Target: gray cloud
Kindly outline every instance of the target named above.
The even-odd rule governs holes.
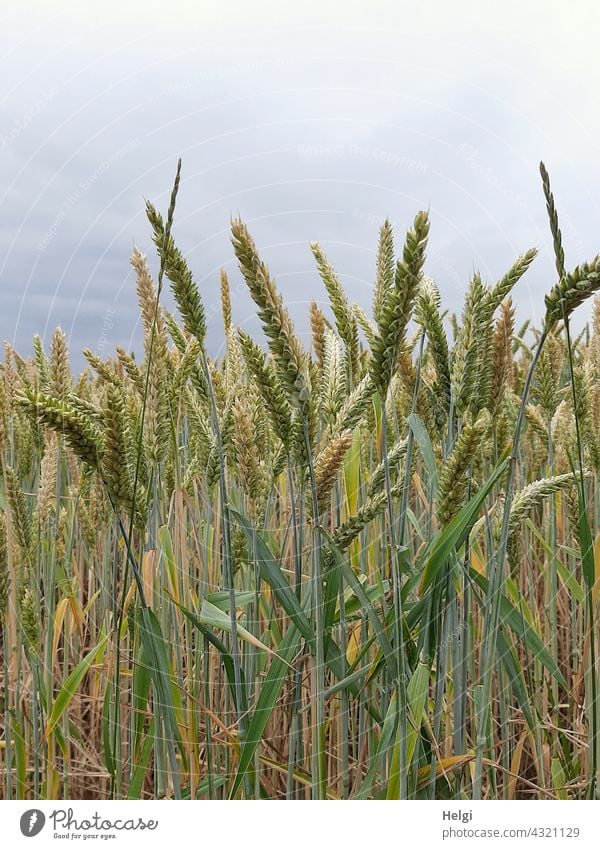
[[[544,292],[555,279],[537,165],[542,156],[550,169],[561,213],[569,263],[592,257],[598,249],[598,119],[586,105],[599,77],[594,63],[584,57],[579,63],[557,60],[557,44],[570,43],[565,24],[546,3],[544,20],[515,4],[511,27],[504,16],[484,17],[475,4],[463,3],[463,14],[450,14],[443,4],[375,3],[372,11],[355,4],[312,5],[286,19],[268,3],[257,3],[252,19],[237,2],[206,20],[188,4],[175,4],[157,17],[155,5],[123,2],[98,22],[68,4],[51,18],[43,7],[22,7],[6,14],[0,68],[6,82],[0,131],[0,335],[28,353],[35,331],[47,338],[58,323],[67,331],[74,354],[86,345],[107,354],[116,344],[139,346],[135,288],[128,261],[133,243],[152,253],[149,229],[144,216],[144,197],[166,207],[177,156],[183,156],[183,177],[174,233],[194,270],[208,309],[210,345],[217,351],[222,341],[218,301],[218,270],[222,265],[232,274],[235,320],[258,332],[251,303],[239,281],[228,237],[228,219],[239,212],[248,222],[301,330],[306,331],[306,302],[325,298],[308,248],[311,240],[321,241],[355,301],[370,304],[377,230],[385,215],[395,223],[398,245],[418,208],[430,208],[432,227],[428,272],[439,281],[445,305],[458,311],[470,275],[478,268],[487,280],[498,278],[522,250],[538,244],[542,255],[515,294],[520,318],[541,319]],[[535,22],[538,38],[526,50],[522,31]],[[574,26],[590,26],[600,15],[591,8],[587,17],[576,17]]]

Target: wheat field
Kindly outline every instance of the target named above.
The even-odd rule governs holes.
[[[600,579],[600,299],[593,301],[592,321],[576,339],[570,333],[570,315],[600,288],[600,257],[568,269],[548,174],[540,167],[556,260],[556,283],[548,285],[543,326],[516,328],[511,292],[535,260],[536,249],[526,250],[499,281],[470,280],[462,309],[446,310],[426,269],[430,217],[419,211],[404,235],[384,223],[379,234],[371,316],[349,301],[331,263],[318,243],[310,245],[324,289],[322,306],[309,304],[312,344],[307,351],[244,222],[231,221],[232,249],[265,334],[255,340],[236,326],[227,274],[220,277],[225,354],[213,359],[206,347],[206,316],[202,295],[173,235],[180,167],[165,215],[146,204],[157,260],[134,250],[132,260],[144,333],[144,357],[139,360],[120,346],[106,361],[86,349],[87,369],[73,375],[64,332],[57,328],[46,352],[38,336],[27,360],[7,343],[0,382],[1,509],[0,524],[0,796],[15,799],[549,799],[595,799],[600,792],[597,611]],[[165,310],[160,296],[169,285],[180,315]]]

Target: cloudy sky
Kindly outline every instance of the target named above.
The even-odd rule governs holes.
[[[0,241],[0,335],[28,354],[36,331],[47,343],[56,324],[64,327],[74,354],[86,345],[107,356],[117,343],[136,348],[139,344],[135,287],[128,260],[135,243],[156,262],[144,213],[145,197],[165,209],[178,156],[183,158],[183,174],[174,233],[195,274],[207,308],[211,349],[217,351],[222,341],[218,304],[218,271],[223,266],[231,273],[236,321],[259,333],[250,302],[240,282],[227,232],[230,216],[240,214],[248,223],[302,332],[306,331],[306,302],[325,297],[308,247],[311,240],[321,241],[352,299],[366,307],[370,304],[378,226],[386,215],[393,221],[399,244],[417,209],[428,208],[432,224],[427,272],[439,282],[445,306],[457,310],[474,269],[493,282],[532,244],[542,249],[536,264],[514,293],[520,318],[541,319],[544,292],[556,281],[537,167],[541,157],[549,168],[561,216],[569,266],[600,252],[599,68],[595,50],[600,14],[593,2],[505,2],[501,5],[464,2],[305,1],[300,4],[254,0],[171,2],[34,3],[5,0],[0,7]]]

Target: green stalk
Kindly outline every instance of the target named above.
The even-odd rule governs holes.
[[[525,419],[526,406],[536,366],[548,333],[546,327],[541,335],[529,367],[524,387],[518,416],[514,431],[512,448],[508,468],[502,523],[498,549],[491,561],[492,572],[485,604],[486,613],[482,651],[482,694],[478,719],[475,772],[473,788],[473,799],[481,800],[483,776],[483,760],[488,738],[488,726],[491,714],[492,685],[494,672],[497,637],[500,617],[500,607],[504,586],[504,571],[509,531],[509,524],[518,455],[519,443]]]
[[[207,711],[205,714],[205,732],[206,756],[208,777],[209,800],[215,800],[214,775],[214,761],[211,719]],[[210,693],[209,666],[210,668],[210,644],[205,635],[203,640],[204,646],[204,695],[205,707],[208,708],[211,702]]]
[[[549,520],[549,534],[548,545],[552,552],[549,562],[548,589],[548,602],[551,650],[558,663],[558,630],[557,607],[558,578],[557,569],[557,552],[556,548],[557,538],[556,503],[556,498],[551,496],[549,504],[550,515]],[[554,473],[554,448],[552,434],[552,423],[548,420],[548,473],[551,477]],[[557,723],[559,722],[558,698],[558,683],[552,678],[552,691],[553,705]]]
[[[225,587],[229,594],[229,602],[231,633],[231,640],[234,676],[235,701],[237,705],[236,716],[242,741],[245,730],[245,716],[244,712],[245,696],[242,687],[240,651],[237,626],[235,588],[231,552],[231,521],[227,488],[225,458],[216,402],[212,386],[206,353],[203,346],[202,351],[202,362],[209,398],[213,431],[214,432],[219,460],[219,480],[221,515],[223,542],[223,575]]]
[[[396,649],[396,669],[397,679],[395,686],[397,697],[398,757],[399,798],[405,801],[408,797],[407,728],[407,704],[405,656],[403,625],[403,609],[401,587],[400,553],[396,542],[395,531],[395,521],[392,497],[390,471],[388,458],[386,402],[382,398],[382,450],[384,466],[386,499],[388,516],[392,571],[394,620],[394,637]],[[393,773],[389,778],[390,782],[395,782],[396,777]]]
[[[341,690],[340,721],[340,731],[342,751],[341,756],[342,784],[342,799],[348,799],[350,792],[349,749],[349,695],[346,687]],[[339,640],[340,654],[344,659],[347,655],[347,629],[344,591],[345,585],[343,575],[340,575],[338,595],[340,612],[339,629]],[[339,482],[335,483],[335,521],[338,526],[341,522],[341,496]]]
[[[313,524],[311,545],[312,557],[312,601],[316,637],[315,666],[316,689],[315,698],[315,721],[313,729],[312,779],[312,797],[323,801],[326,797],[325,712],[325,641],[323,617],[323,586],[321,556],[321,537],[319,529],[319,515],[316,482],[307,419],[303,422],[305,444],[307,453],[309,476],[310,481]]]
[[[302,672],[301,666],[299,663],[293,683],[293,693],[290,708],[288,767],[286,787],[286,799],[294,799],[294,782],[293,773],[294,767],[299,761],[299,756],[301,745],[301,723],[300,719]],[[287,471],[292,530],[292,542],[294,554],[294,591],[299,601],[301,597],[301,589],[302,551],[300,539],[300,529],[303,521],[302,516],[303,494],[300,493],[299,510],[296,509],[296,502],[294,482],[290,457],[287,457]]]
[[[138,443],[136,447],[136,459],[129,527],[129,532],[125,531],[120,517],[118,518],[120,530],[126,547],[127,555],[124,575],[122,581],[122,596],[115,634],[115,648],[116,658],[114,707],[115,713],[114,722],[113,751],[116,751],[117,735],[120,725],[120,636],[128,578],[128,566],[131,564],[143,612],[148,609],[138,568],[132,553],[133,533],[143,446],[143,434],[149,388],[158,313],[164,278],[165,268],[164,258],[161,257],[156,297],[149,344],[140,418]],[[176,174],[171,196],[165,231],[167,240],[170,235],[181,173],[181,159],[177,165]],[[179,796],[178,764],[175,754],[172,738],[168,747],[176,792]],[[156,664],[155,669],[159,671],[160,665],[152,632],[148,630],[146,639],[152,644],[151,652]],[[111,798],[115,791],[115,776],[111,776]],[[167,701],[160,698],[161,705],[166,705]],[[118,505],[113,505],[116,514],[118,515]],[[115,595],[119,591],[115,585]]]
[[[591,538],[588,543],[589,528],[587,520],[583,455],[583,449],[577,401],[569,318],[563,309],[563,321],[566,335],[573,408],[575,422],[578,457],[579,486],[580,540],[586,591],[586,604],[587,626],[590,642],[590,664],[588,672],[591,704],[590,717],[588,722],[589,746],[591,758],[587,796],[590,800],[596,798],[598,779],[598,751],[599,739],[597,693],[596,646],[594,598],[593,598],[595,578],[592,552],[582,548],[591,544]],[[586,567],[586,560],[592,559],[590,576]],[[581,533],[584,527],[588,530],[588,534]]]
[[[5,722],[5,752],[4,756],[5,768],[5,799],[12,800],[12,743],[9,718],[10,714],[10,697],[8,683],[8,642],[6,632],[6,625],[2,623],[0,627],[0,633],[2,644],[3,670],[3,680],[5,683],[3,697],[3,702]]]

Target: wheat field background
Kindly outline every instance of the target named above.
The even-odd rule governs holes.
[[[526,250],[500,280],[487,282],[474,272],[460,316],[445,310],[425,262],[436,225],[421,211],[401,234],[384,222],[379,235],[371,315],[351,303],[321,246],[310,246],[330,305],[310,304],[311,349],[302,344],[269,270],[242,220],[231,221],[232,249],[265,333],[256,340],[237,327],[227,274],[220,275],[225,354],[209,357],[202,292],[175,240],[179,166],[167,211],[146,205],[157,258],[133,250],[132,260],[144,333],[143,360],[119,346],[106,360],[84,350],[88,367],[72,374],[64,332],[56,329],[48,352],[36,336],[33,357],[25,360],[7,343],[0,382],[2,484],[0,526],[0,631],[1,637],[0,794],[13,799],[141,798],[436,799],[594,799],[600,791],[597,633],[600,513],[600,300],[594,301],[592,322],[573,339],[570,315],[600,288],[600,257],[573,268],[567,261],[547,171],[540,169],[556,257],[556,282],[548,286],[543,325],[515,327],[511,292],[535,260],[536,249]],[[171,315],[160,302],[166,285],[174,293],[179,315]]]

